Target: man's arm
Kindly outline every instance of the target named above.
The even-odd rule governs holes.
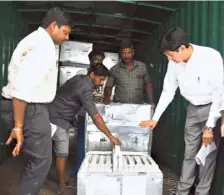
[[[156,108],[155,113],[152,119],[152,120],[140,122],[142,123],[138,124],[142,127],[151,127],[152,129],[155,127],[161,116],[167,107],[173,99],[177,88],[178,86],[177,76],[174,68],[172,62],[169,62],[168,67],[167,73],[166,74],[164,80],[163,90],[159,100],[159,102]]]
[[[22,147],[23,141],[24,140],[22,128],[23,128],[23,124],[25,113],[27,103],[25,101],[17,99],[18,98],[13,98],[13,104],[14,122],[14,127],[6,143],[6,145],[8,145],[13,141],[11,140],[16,139],[17,141],[17,143],[12,152],[12,154],[14,157],[18,155],[19,155],[21,147]]]
[[[221,137],[224,137],[224,110],[222,110],[222,114],[221,127]]]
[[[99,114],[93,114],[95,115],[91,115],[91,117],[94,123],[100,131],[102,131],[110,140],[113,136],[105,124],[105,123],[101,115]]]
[[[216,53],[212,59],[211,65],[212,64],[209,74],[211,79],[212,91],[212,104],[210,110],[208,119],[206,125],[207,127],[211,127],[211,128],[215,127],[217,121],[221,116],[220,112],[220,107],[224,109],[224,104],[222,104],[222,97],[224,84],[223,67],[223,60],[220,54],[218,53]]]
[[[27,104],[28,103],[24,101],[16,98],[13,98],[13,105],[14,121],[14,128],[19,129],[23,130],[22,129],[24,124],[23,125],[24,121],[24,118]]]
[[[112,67],[110,71],[110,75],[108,76],[104,91],[104,98],[105,104],[109,104],[111,101],[110,96],[111,98],[112,92],[112,88],[114,87],[115,83],[115,78],[113,72],[114,72],[114,68]]]
[[[111,133],[105,124],[102,117],[101,116],[98,112],[95,104],[93,100],[93,97],[92,90],[84,86],[81,91],[80,95],[80,99],[84,107],[87,112],[91,117],[94,123],[100,131],[102,131],[111,141],[113,143],[120,145],[120,141],[111,134]]]
[[[214,135],[212,130],[211,132],[210,129],[210,128],[214,128],[219,117],[220,118],[221,117],[220,110],[220,106],[222,111],[223,110],[222,105],[222,98],[224,82],[223,73],[223,61],[221,56],[218,52],[213,55],[211,63],[212,65],[209,70],[209,76],[211,80],[212,92],[212,104],[210,108],[208,120],[207,119],[206,126],[208,128],[203,129],[202,142],[205,146],[206,147],[207,145],[212,143]],[[223,132],[223,125],[221,125],[221,135]]]
[[[154,104],[153,97],[153,91],[152,84],[148,82],[147,84],[146,82],[146,90],[149,100],[149,104]]]
[[[155,111],[155,113],[153,117],[153,120],[158,121],[161,116],[168,106],[173,99],[177,88],[178,86],[177,76],[174,68],[172,62],[169,62],[168,67],[168,69],[165,77],[164,80],[163,90],[158,103],[157,107]]]
[[[153,104],[152,105],[154,104],[153,95],[153,90],[151,80],[149,75],[145,64],[144,65],[144,71],[143,69],[144,75],[144,82],[147,95],[149,100],[149,104]]]
[[[106,99],[110,99],[110,98],[112,94],[112,87],[105,87],[104,92],[104,98]]]
[[[222,111],[222,118],[221,123],[224,124],[224,111]]]

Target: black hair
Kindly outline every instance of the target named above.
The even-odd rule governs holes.
[[[105,55],[103,51],[97,50],[92,50],[89,54],[88,56],[90,61],[93,57],[94,56],[95,56],[99,55],[103,57],[104,60],[105,56]]]
[[[121,51],[126,48],[134,49],[134,47],[133,43],[129,40],[123,40],[120,47],[120,51]]]
[[[189,47],[189,41],[187,35],[181,28],[177,27],[176,27],[174,28],[173,28],[164,33],[164,34],[161,38],[159,42],[159,48],[160,52],[164,53],[166,51],[177,51],[180,46],[183,45],[187,48]]]
[[[106,77],[109,76],[109,69],[108,71],[107,67],[100,63],[97,64],[93,66],[90,66],[89,70],[88,68],[88,75],[91,75],[89,74],[93,72],[96,73],[94,74],[98,76],[102,76]]]
[[[61,26],[69,25],[68,26],[72,27],[72,21],[69,15],[66,11],[61,8],[57,7],[52,7],[54,8],[49,9],[44,18],[42,22],[42,23],[41,27],[46,28],[53,22],[55,21],[60,29]]]

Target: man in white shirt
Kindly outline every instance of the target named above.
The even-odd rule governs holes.
[[[169,60],[167,72],[165,76],[163,90],[152,120],[140,122],[140,127],[146,127],[155,128],[160,117],[174,97],[177,88],[179,87],[181,93],[189,103],[187,110],[187,114],[185,128],[185,151],[180,180],[177,191],[177,195],[188,195],[191,187],[194,183],[195,179],[195,170],[196,164],[195,157],[202,143],[206,145],[210,144],[214,140],[219,137],[213,130],[220,115],[219,111],[223,86],[223,61],[219,52],[211,48],[190,44],[186,34],[180,28],[174,28],[167,31],[160,41],[160,46],[161,52],[165,54]],[[217,149],[207,156],[205,166],[200,168],[200,173],[199,175],[200,181],[196,188],[195,194],[200,195],[208,195],[213,178],[216,162]]]
[[[24,159],[24,166],[21,175],[21,184],[20,195],[38,195],[40,188],[44,181],[48,173],[51,164],[52,156],[52,149],[51,128],[47,104],[51,102],[54,98],[56,93],[57,74],[56,59],[55,44],[60,44],[69,39],[69,35],[71,31],[71,21],[67,13],[56,7],[48,11],[44,19],[41,27],[24,38],[17,46],[13,54],[9,65],[8,82],[2,91],[2,95],[6,102],[12,100],[14,117],[14,127],[6,144],[10,144],[13,139],[17,139],[17,143],[12,153],[13,157],[19,155],[21,147]]]

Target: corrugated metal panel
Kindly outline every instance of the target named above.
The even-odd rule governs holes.
[[[150,48],[148,53],[146,53],[144,61],[155,65],[150,71],[152,76],[154,87],[154,95],[156,100],[158,101],[162,90],[163,82],[167,66],[167,61],[165,57],[160,54],[157,48],[158,42],[164,31],[176,26],[179,26],[187,32],[192,43],[212,47],[220,52],[224,58],[224,23],[223,19],[224,15],[224,2],[220,1],[191,1],[186,3],[183,7],[175,12],[172,16],[168,18],[166,22],[153,32],[152,36],[148,37],[150,41],[148,45]],[[180,174],[184,151],[184,140],[185,110],[187,103],[180,95],[179,91],[174,100],[163,115],[158,126],[154,132],[153,150],[159,158],[167,163],[170,169]],[[211,194],[218,195],[223,193],[222,183],[223,179],[221,178],[224,159],[223,151],[221,151],[217,167],[214,183]]]
[[[12,2],[0,2],[0,26],[2,27],[0,33],[0,90],[6,83],[7,79],[8,69],[7,67],[11,57],[13,51],[16,45],[21,38],[21,35],[23,35],[26,29],[26,24],[16,13],[14,8],[12,4]],[[0,164],[11,154],[10,147],[3,146],[9,134],[9,130],[7,130],[4,124],[4,121],[0,120]]]

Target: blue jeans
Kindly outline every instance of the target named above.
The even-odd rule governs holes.
[[[73,176],[73,177],[77,175],[79,169],[85,156],[85,116],[83,116],[79,115],[78,118],[78,126],[77,143],[77,149],[76,162],[74,170],[72,172],[71,176]]]

